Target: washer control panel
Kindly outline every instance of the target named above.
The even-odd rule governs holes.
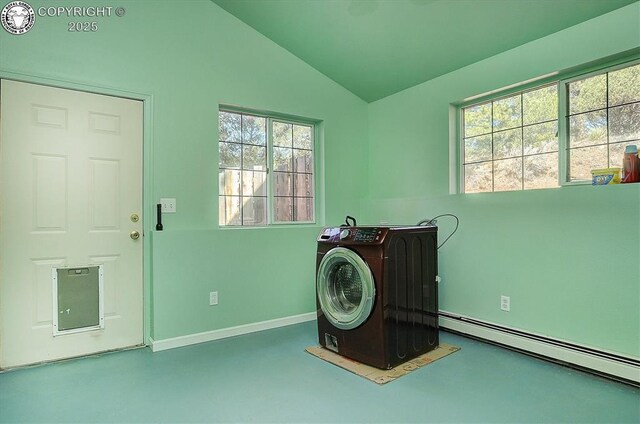
[[[374,242],[379,239],[379,238],[383,231],[376,228],[357,228],[355,232],[353,239],[354,241],[367,242]]]
[[[388,228],[376,227],[331,227],[329,228],[324,228],[318,238],[318,242],[357,244],[373,244],[381,242]]]

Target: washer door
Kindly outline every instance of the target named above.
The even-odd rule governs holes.
[[[347,330],[356,328],[368,318],[373,308],[375,289],[373,275],[369,267],[359,255],[349,249],[338,247],[329,251],[320,262],[317,275],[317,294],[321,308],[327,318],[335,327]]]

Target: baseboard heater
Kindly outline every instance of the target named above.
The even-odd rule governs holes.
[[[485,341],[566,366],[595,374],[622,382],[633,386],[640,387],[640,358],[635,358],[572,343],[476,319],[455,314],[445,311],[439,311],[439,324],[442,329]]]

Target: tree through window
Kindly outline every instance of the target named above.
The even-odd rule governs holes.
[[[623,154],[627,145],[640,144],[640,64],[619,69],[575,80],[571,80],[565,83],[568,105],[566,118],[568,133],[568,164],[567,181],[591,180],[591,169],[621,167]]]

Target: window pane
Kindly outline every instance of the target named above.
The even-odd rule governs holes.
[[[266,171],[266,147],[247,145],[243,146],[243,159],[242,168],[250,170],[261,170]]]
[[[247,115],[242,115],[242,136],[243,142],[248,144],[265,145],[266,143],[266,118]]]
[[[219,195],[233,195],[238,196],[240,195],[241,181],[241,172],[236,170],[221,170],[219,173]]]
[[[640,139],[640,103],[633,103],[627,105],[610,108],[609,115],[610,142],[615,142]]]
[[[241,142],[241,115],[239,114],[227,112],[219,112],[219,141]]]
[[[240,168],[241,162],[241,154],[242,146],[241,144],[233,143],[219,142],[219,168]]]
[[[609,146],[609,167],[617,167],[622,168],[623,163],[623,158],[626,146],[631,145],[637,145],[640,143],[633,141],[635,142],[626,142],[611,144]]]
[[[240,197],[220,196],[219,199],[219,225],[241,225],[240,204]]]
[[[521,95],[518,95],[510,97],[493,102],[493,130],[496,131],[511,128],[522,125],[521,114]]]
[[[522,155],[522,131],[521,127],[516,129],[498,132],[494,133],[493,140],[494,152],[494,159],[499,159],[513,157]]]
[[[242,197],[242,225],[262,225],[266,224],[266,197]]]
[[[514,159],[499,160],[494,162],[494,191],[521,190],[522,188],[522,158],[516,158]]]
[[[491,134],[483,136],[470,138],[464,140],[464,163],[468,163],[482,161],[491,159],[492,151],[492,141]]]
[[[489,162],[474,164],[464,165],[465,192],[467,193],[492,191],[492,163]]]
[[[606,168],[608,163],[607,158],[607,145],[602,146],[598,146],[574,149],[570,149],[569,174],[570,181],[581,180],[591,180],[591,170],[596,169]]]
[[[524,157],[524,189],[534,189],[558,187],[558,152],[543,154]]]
[[[568,94],[569,100],[569,108],[570,114],[573,114],[605,108],[607,106],[606,99],[607,94],[606,83],[606,74],[602,74],[582,80],[576,81],[569,84]]]
[[[294,196],[313,197],[313,179],[312,175],[308,174],[294,174]]]
[[[519,190],[523,190],[524,154],[529,155],[553,152],[557,160],[558,141],[557,126],[558,104],[557,85],[553,84],[493,101],[490,115],[492,123],[490,134],[464,138],[463,158],[465,177],[465,192]],[[539,159],[529,159],[528,162],[536,163],[550,158],[546,156]],[[536,186],[548,186],[548,182],[535,182]],[[557,163],[556,165],[555,175],[557,179]],[[464,133],[469,134],[465,127]],[[536,170],[532,168],[530,173]]]
[[[298,172],[313,173],[313,161],[312,152],[307,150],[302,150],[294,149],[294,170]]]
[[[294,209],[294,213],[295,221],[313,221],[313,199],[309,198],[294,198],[294,202],[295,204]]]
[[[557,121],[545,123],[524,127],[523,131],[524,155],[556,151],[558,150]]]
[[[273,144],[276,146],[292,147],[292,125],[279,122],[273,122]]]
[[[591,112],[569,117],[569,129],[570,133],[569,140],[569,146],[573,148],[578,147],[607,143],[607,124],[606,109],[601,111]]]
[[[283,172],[274,172],[275,196],[293,196],[292,185],[292,174]]]
[[[523,103],[523,125],[527,125],[545,121],[556,120],[558,112],[557,85],[553,85],[523,93],[522,101]]]
[[[273,147],[273,165],[275,171],[292,171],[292,149],[288,148]]]
[[[486,134],[491,132],[491,103],[485,103],[485,104],[468,107],[463,110],[464,128],[464,137],[470,137],[482,134]]]
[[[266,172],[247,171],[243,171],[242,180],[242,194],[245,196],[266,196]]]
[[[640,101],[640,64],[615,71],[609,73],[609,105],[611,106]]]
[[[293,147],[303,149],[312,149],[312,128],[309,126],[293,125]]]
[[[275,220],[278,222],[288,222],[293,221],[292,204],[292,197],[275,197],[275,206],[274,204],[275,212]]]

